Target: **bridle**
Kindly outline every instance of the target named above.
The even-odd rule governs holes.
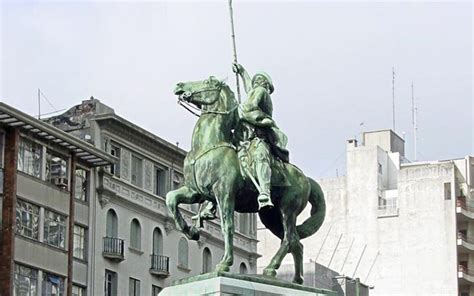
[[[184,108],[189,112],[194,115],[198,117],[208,114],[223,115],[227,115],[231,113],[236,110],[239,106],[238,102],[233,98],[235,106],[228,110],[224,111],[203,110],[195,106],[185,99],[204,92],[208,92],[217,91],[219,95],[222,90],[223,84],[224,83],[220,82],[218,87],[210,89],[204,89],[192,92],[186,92],[178,97],[178,104]],[[210,105],[214,104],[220,97],[217,97]]]

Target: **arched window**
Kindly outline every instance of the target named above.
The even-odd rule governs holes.
[[[188,268],[188,243],[186,239],[187,238],[182,237],[179,242],[178,249],[178,266],[186,268]]]
[[[133,219],[131,223],[130,232],[130,245],[131,247],[136,249],[139,250],[141,249],[141,228],[140,224],[137,219]]]
[[[242,274],[246,274],[248,273],[246,265],[244,262],[242,262],[239,267],[239,273]]]
[[[153,232],[153,237],[152,254],[155,255],[162,255],[163,253],[163,239],[161,230],[157,227],[156,227]]]
[[[114,210],[113,209],[109,209],[108,213],[107,211],[106,222],[106,236],[112,238],[117,238],[118,236],[118,223],[117,216]]]
[[[207,273],[212,271],[212,256],[210,250],[206,247],[205,249],[204,247],[203,256],[202,273]]]

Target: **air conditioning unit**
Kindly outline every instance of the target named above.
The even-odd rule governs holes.
[[[67,188],[68,184],[68,180],[66,178],[58,177],[53,179],[54,185],[59,186],[57,187]]]

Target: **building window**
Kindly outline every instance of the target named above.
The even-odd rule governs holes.
[[[382,166],[379,162],[378,164],[378,173],[381,174],[382,174],[383,170],[382,172]]]
[[[115,177],[120,177],[120,165],[121,157],[120,148],[118,145],[112,144],[110,146],[110,154],[118,159],[116,163],[111,165],[110,168],[110,172],[111,174],[117,176]]]
[[[109,270],[105,270],[105,275],[104,292],[105,296],[116,296],[117,294],[117,277],[116,273]]]
[[[74,243],[73,256],[78,259],[85,260],[86,256],[86,247],[85,249],[86,243],[86,230],[85,228],[78,225],[74,225]]]
[[[178,250],[178,265],[179,267],[188,268],[188,244],[186,238],[182,237],[179,241]]]
[[[140,296],[140,281],[136,279],[132,278],[129,278],[129,296]]]
[[[152,254],[155,255],[162,255],[163,253],[163,238],[161,230],[157,227],[156,227],[153,232],[153,239]]]
[[[383,196],[378,196],[378,208],[381,209],[385,209],[387,204],[387,200],[382,197]]]
[[[131,183],[137,186],[142,186],[142,178],[143,170],[142,163],[143,165],[143,160],[139,158],[134,155],[132,155],[132,164],[131,179]]]
[[[47,151],[46,160],[46,180],[51,183],[63,189],[68,189],[68,165],[66,157],[58,155],[51,151]]]
[[[135,249],[140,250],[141,248],[141,228],[140,224],[137,219],[133,219],[131,223],[130,232],[130,246]]]
[[[64,290],[65,290],[64,283],[64,279],[55,275],[49,274],[45,272],[43,273],[42,290],[42,296],[61,296],[65,295]]]
[[[207,273],[212,271],[212,256],[210,250],[206,247],[203,252],[203,262],[202,273]]]
[[[445,183],[444,184],[444,199],[447,200],[451,200],[451,193],[452,195],[451,188],[451,183],[449,182]]]
[[[44,230],[44,242],[50,245],[61,248],[65,249],[66,225],[66,218],[63,216],[54,212],[45,209]]]
[[[38,271],[34,269],[24,266],[17,264],[15,264],[14,285],[14,295],[20,296],[21,295],[29,296],[33,296],[37,295],[38,283],[37,279]]]
[[[242,262],[239,267],[239,273],[242,274],[247,274],[248,272],[246,264]]]
[[[110,238],[117,238],[118,236],[118,225],[117,216],[114,210],[112,209],[111,209],[107,212],[106,223],[106,236]]]
[[[162,290],[162,288],[158,286],[154,285],[152,285],[152,296],[158,296],[158,295]]]
[[[242,234],[244,234],[248,235],[249,231],[249,214],[245,213],[241,213],[239,216],[239,229]]]
[[[155,168],[155,179],[154,190],[154,194],[164,197],[166,194],[166,171],[167,170],[156,167]]]
[[[86,296],[85,288],[74,285],[72,287],[72,296]]]
[[[24,138],[20,138],[18,157],[18,162],[17,169],[25,173],[38,178],[41,178],[42,150],[42,146]]]
[[[75,198],[78,200],[85,202],[87,199],[88,178],[88,174],[86,170],[80,169],[76,169],[75,178]]]
[[[29,203],[17,199],[16,208],[16,232],[21,235],[38,240],[39,228],[39,207]]]

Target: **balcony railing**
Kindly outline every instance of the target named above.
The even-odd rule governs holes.
[[[103,257],[108,258],[116,261],[120,261],[124,260],[124,240],[122,239],[111,237],[104,237],[103,240]]]
[[[466,274],[470,276],[474,276],[474,270],[471,270],[466,267],[462,265],[459,265],[458,268],[458,272]]]
[[[398,216],[399,214],[398,202],[393,203],[395,204],[385,205],[379,205],[378,208],[378,217],[389,217]]]
[[[169,257],[165,256],[152,254],[150,257],[151,262],[150,263],[150,273],[161,277],[165,277],[169,276]]]

